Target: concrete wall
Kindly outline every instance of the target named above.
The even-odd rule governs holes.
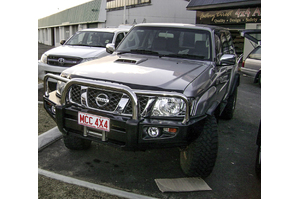
[[[196,11],[187,11],[185,6],[189,5],[187,1],[179,0],[152,0],[150,5],[126,9],[125,16],[127,24],[140,23],[166,22],[169,23],[190,23],[195,24],[196,16]],[[107,16],[106,27],[116,27],[121,24],[123,24],[124,18],[124,10],[117,10],[113,11],[108,11]]]
[[[187,11],[186,8],[189,2],[182,0],[152,0],[150,5],[143,6],[139,6],[132,8],[126,9],[125,16],[127,24],[146,23],[160,22],[175,23],[186,23],[195,24],[196,15],[196,11]],[[88,28],[88,24],[79,24],[75,25],[54,27],[52,27],[39,29],[38,38],[39,42],[47,45],[51,45],[54,43],[55,46],[59,46],[61,40],[67,39],[71,36],[77,31]],[[123,24],[124,18],[124,9],[120,10],[109,11],[105,11],[106,5],[101,5],[102,10],[99,15],[99,19],[105,18],[106,14],[106,23],[98,23],[98,28],[117,27],[121,24]],[[104,3],[107,1],[101,1]],[[54,33],[54,36],[51,35]],[[76,26],[76,28],[73,27]],[[51,40],[54,39],[54,41]]]

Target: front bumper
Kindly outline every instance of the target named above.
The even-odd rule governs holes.
[[[159,96],[174,96],[182,98],[188,105],[188,99],[182,94],[176,93],[140,91],[133,91],[128,87],[123,85],[105,82],[82,79],[75,79],[69,80],[61,77],[50,75],[45,76],[45,84],[44,107],[47,112],[55,121],[60,131],[65,135],[71,134],[82,138],[114,145],[121,147],[128,150],[144,150],[153,148],[176,147],[187,146],[195,136],[192,129],[199,121],[204,119],[206,116],[189,119],[189,105],[187,107],[185,118],[154,118],[142,118],[139,113],[138,99],[136,96],[137,93],[149,94]],[[132,105],[132,115],[128,116],[121,115],[80,107],[71,103],[66,103],[67,94],[70,87],[73,85],[79,83],[86,86],[90,86],[125,92],[130,97]],[[110,131],[106,132],[96,129],[84,126],[78,124],[78,112],[82,112],[94,115],[105,117],[110,119]],[[55,91],[51,92],[48,91],[47,82],[48,78],[53,78],[62,81],[66,81],[67,83],[60,99],[58,98]],[[147,133],[148,127],[156,127],[161,131],[160,136],[154,138],[149,136]],[[176,132],[169,132],[165,129],[176,129]]]

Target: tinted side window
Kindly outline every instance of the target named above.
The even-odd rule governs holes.
[[[216,58],[218,59],[222,56],[223,52],[222,50],[220,36],[219,38],[218,34],[215,34],[215,46]]]
[[[230,54],[230,49],[229,51],[230,47],[229,49],[229,44],[227,40],[225,32],[221,32],[220,39],[221,37],[222,48],[223,54]]]
[[[261,60],[261,47],[258,47],[252,51],[249,55],[249,58]]]
[[[119,33],[116,39],[115,46],[117,47],[120,42],[121,42],[124,37],[124,33]]]
[[[229,50],[229,54],[235,54],[235,51],[234,48],[235,50],[232,38],[230,32],[225,32],[227,41],[228,42]]]

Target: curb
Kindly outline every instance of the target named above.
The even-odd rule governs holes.
[[[39,169],[38,172],[41,175],[67,183],[76,185],[90,189],[100,192],[106,193],[111,195],[115,195],[120,197],[132,199],[154,199],[156,198],[141,195],[133,193],[120,190],[92,183],[91,183],[73,178],[65,176],[51,172],[41,169]]]
[[[38,89],[40,89],[44,87],[44,85],[45,84],[41,83],[39,84],[38,85]]]
[[[59,132],[58,127],[54,127],[48,131],[38,136],[38,152],[42,151],[45,148],[55,142],[61,139],[62,138],[62,134]]]
[[[67,183],[76,185],[90,189],[100,192],[106,193],[111,195],[115,195],[120,197],[132,199],[154,199],[156,198],[141,195],[116,189],[97,184],[91,183],[62,175],[44,170],[39,168],[38,170],[38,174]],[[58,127],[54,127],[48,131],[38,136],[38,149],[39,153],[41,151],[50,145],[59,140],[63,137],[61,133],[58,129]]]

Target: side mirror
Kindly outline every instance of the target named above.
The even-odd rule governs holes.
[[[61,40],[60,43],[62,45],[67,41],[65,40]]]
[[[112,54],[115,50],[115,45],[112,43],[108,43],[106,46],[106,52]]]
[[[236,55],[232,54],[225,54],[223,55],[222,55],[218,63],[218,65],[223,66],[232,65],[236,64]]]

